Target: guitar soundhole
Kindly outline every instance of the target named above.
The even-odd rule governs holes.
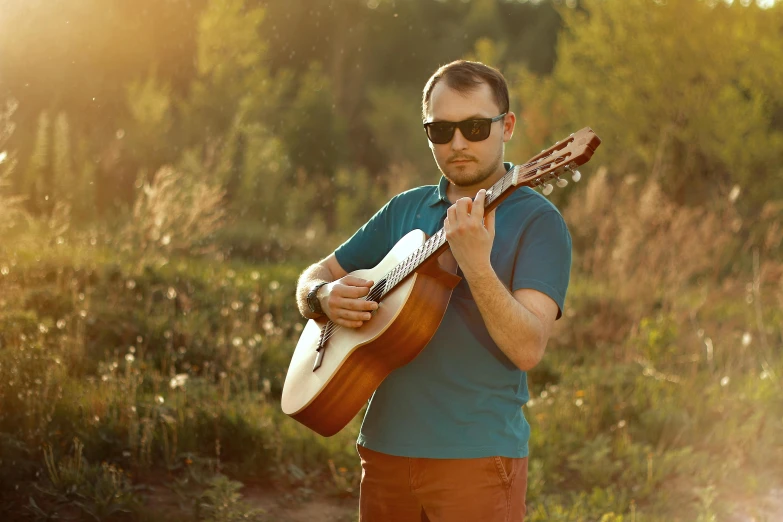
[[[374,285],[364,300],[379,302],[385,293],[385,291],[387,280],[388,279],[384,278]]]

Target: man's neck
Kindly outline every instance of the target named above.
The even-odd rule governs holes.
[[[446,192],[446,196],[452,204],[461,198],[466,197],[474,199],[479,190],[484,189],[488,189],[492,186],[507,173],[504,162],[501,163],[497,170],[489,177],[479,184],[467,187],[459,187],[450,182],[449,183]]]

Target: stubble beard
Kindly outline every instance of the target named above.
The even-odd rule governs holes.
[[[441,172],[447,180],[457,187],[471,187],[481,184],[495,173],[502,159],[502,149],[494,161],[484,167],[478,166],[478,170],[471,174],[463,173],[463,168],[457,166],[450,169],[444,168],[440,168]],[[465,166],[470,166],[473,164],[469,163]]]

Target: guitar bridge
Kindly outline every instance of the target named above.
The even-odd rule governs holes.
[[[330,320],[322,329],[319,338],[318,346],[316,349],[317,354],[312,372],[314,372],[321,366],[325,349],[326,347],[325,345],[327,340],[326,335],[327,331],[332,323]]]

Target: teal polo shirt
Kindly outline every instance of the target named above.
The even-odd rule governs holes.
[[[497,346],[487,330],[465,278],[454,289],[442,322],[431,340],[412,362],[393,371],[381,384],[370,399],[357,443],[374,451],[398,456],[436,458],[474,458],[492,456],[527,457],[530,430],[521,408],[529,399],[526,373],[517,368]],[[534,190],[524,187],[514,192],[496,208],[496,231],[491,254],[491,264],[498,277],[510,291],[531,287],[551,297],[562,311],[570,275],[571,239],[563,218],[554,205]],[[415,188],[395,196],[334,253],[339,263],[347,272],[375,267],[402,237],[412,230],[421,229],[430,236],[442,228],[450,203],[446,196],[448,181],[442,176],[439,184]]]

